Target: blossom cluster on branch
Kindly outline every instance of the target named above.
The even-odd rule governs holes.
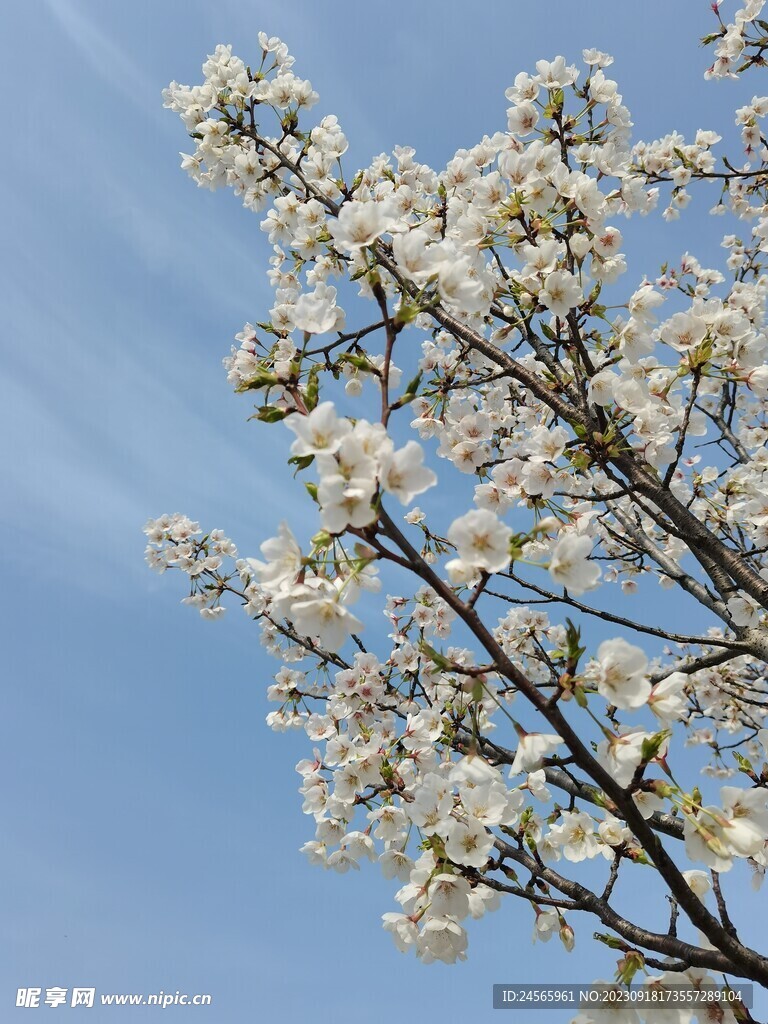
[[[263,645],[283,663],[269,689],[272,729],[303,729],[315,752],[298,766],[305,811],[316,823],[304,850],[312,862],[344,873],[370,859],[403,884],[383,922],[398,946],[428,961],[463,959],[467,946],[466,919],[496,909],[503,893],[530,904],[535,938],[573,945],[578,911],[598,917],[606,945],[622,952],[616,976],[701,985],[707,971],[768,983],[768,958],[742,942],[720,885],[721,874],[750,867],[759,881],[768,862],[767,696],[768,612],[768,335],[765,329],[768,153],[762,129],[768,98],[756,96],[735,113],[744,148],[737,165],[720,154],[714,130],[633,143],[631,118],[602,51],[585,50],[580,68],[558,56],[517,75],[508,91],[507,127],[456,154],[440,172],[418,161],[412,147],[380,155],[349,179],[341,169],[348,142],[336,117],[306,118],[319,99],[281,40],[261,34],[259,63],[249,66],[222,45],[204,62],[202,86],[170,85],[164,96],[195,142],[181,164],[203,188],[230,187],[259,218],[270,245],[274,302],[266,319],[244,327],[225,365],[232,386],[255,399],[255,418],[282,431],[316,514],[318,531],[302,542],[285,522],[256,558],[239,558],[231,540],[178,514],[147,523],[151,567],[180,569],[191,577],[188,603],[216,619],[230,596],[259,624]],[[731,221],[720,266],[706,267],[691,253],[631,282],[620,222],[636,214],[679,218],[697,187],[718,192],[713,211]],[[762,62],[761,2],[754,0],[712,36],[717,60],[707,76],[735,75]],[[632,922],[616,908],[625,874],[653,871],[672,908],[671,921]],[[682,610],[676,621],[704,623],[699,633],[643,620],[631,607],[631,595],[652,585],[677,591]],[[368,639],[365,608],[378,601],[390,626]],[[581,626],[596,619],[610,635],[589,654]],[[435,487],[445,499],[428,515],[413,503]],[[605,888],[587,886],[604,858]],[[382,575],[402,590],[381,597]]]

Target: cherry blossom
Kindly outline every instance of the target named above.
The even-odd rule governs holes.
[[[627,710],[635,709],[646,703],[651,693],[651,685],[646,675],[648,660],[641,648],[627,643],[622,637],[600,643],[597,652],[598,666],[596,672],[597,691],[616,707]]]
[[[589,536],[566,533],[559,537],[553,549],[548,568],[553,581],[567,590],[576,597],[596,587],[600,578],[601,572],[599,566],[590,560],[593,544]]]
[[[560,55],[513,74],[498,130],[456,150],[443,167],[431,168],[407,145],[377,155],[351,176],[340,165],[349,145],[338,117],[313,113],[320,99],[281,40],[262,33],[248,61],[219,45],[204,63],[200,85],[170,84],[163,97],[191,137],[181,167],[201,188],[230,188],[260,220],[271,299],[241,330],[224,362],[227,380],[252,406],[259,430],[272,430],[307,505],[260,547],[261,558],[240,557],[233,540],[178,513],[145,524],[149,567],[186,574],[185,603],[213,622],[239,602],[279,668],[267,686],[272,730],[303,732],[312,752],[297,764],[300,799],[310,830],[302,851],[311,863],[342,874],[374,869],[399,886],[382,924],[398,949],[428,963],[464,960],[474,920],[508,902],[526,914],[536,941],[580,942],[579,918],[598,916],[604,956],[616,949],[619,987],[642,970],[646,985],[705,985],[706,971],[768,985],[768,958],[752,948],[726,910],[719,875],[762,878],[767,866],[768,615],[768,226],[766,96],[742,95],[733,120],[742,153],[726,155],[727,124],[701,128],[688,138],[673,128],[674,106],[659,112],[657,138],[636,139],[609,53],[587,48],[581,69]],[[708,188],[724,235],[714,253],[659,254],[658,270],[636,252],[626,220],[636,216],[684,221],[693,197]],[[761,0],[729,12],[716,3],[710,79],[757,73],[765,46]],[[650,878],[648,921],[625,920],[613,886]],[[588,1009],[581,1022],[636,1019],[635,1012]],[[651,899],[675,911],[668,929],[652,916]],[[674,605],[653,601],[657,586],[676,595]]]
[[[480,509],[471,511],[454,520],[448,532],[448,539],[456,548],[458,556],[465,564],[491,572],[499,571],[507,566],[510,560],[509,551],[509,542],[513,531],[488,510]]]
[[[555,270],[547,276],[538,297],[540,302],[544,305],[556,316],[564,318],[583,300],[583,293],[576,277],[564,270]]]

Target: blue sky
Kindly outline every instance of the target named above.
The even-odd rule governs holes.
[[[248,403],[232,394],[219,363],[245,320],[263,319],[270,302],[264,273],[267,250],[257,219],[228,194],[198,191],[178,169],[178,151],[188,149],[182,126],[160,103],[167,81],[198,82],[200,63],[217,42],[230,42],[244,59],[256,53],[258,29],[283,37],[322,98],[316,113],[337,113],[351,142],[348,169],[397,144],[414,144],[421,158],[439,167],[458,149],[505,125],[504,88],[539,57],[579,59],[584,45],[607,49],[640,137],[730,125],[730,111],[760,89],[751,83],[704,84],[697,38],[711,26],[707,2],[490,2],[470,8],[456,2],[383,5],[170,0],[116,2],[37,0],[7,12],[5,158],[1,168],[4,234],[4,368],[0,414],[6,483],[1,512],[6,539],[3,629],[6,673],[0,729],[4,823],[0,845],[0,1006],[12,1007],[17,986],[92,985],[102,992],[210,991],[214,1009],[173,1010],[174,1018],[232,1024],[259,1019],[377,1022],[431,1011],[438,1020],[491,1019],[491,983],[530,980],[587,981],[612,963],[591,945],[592,921],[583,921],[576,953],[531,947],[531,913],[514,904],[471,928],[470,962],[456,968],[426,967],[399,955],[380,927],[379,914],[394,908],[392,887],[372,869],[346,878],[308,868],[297,850],[312,832],[301,812],[293,765],[310,747],[300,736],[273,736],[263,723],[271,662],[240,614],[210,626],[179,604],[181,580],[153,576],[143,566],[142,524],[148,516],[178,510],[227,531],[250,554],[270,532],[300,497],[271,434],[245,423]],[[704,219],[705,201],[678,224],[632,221],[629,282],[688,249],[712,266],[706,248],[723,228]],[[117,1019],[150,1020],[155,1010],[120,1010]],[[88,1019],[86,1010],[60,1009],[61,1014]],[[629,907],[643,903],[638,891],[626,894]]]

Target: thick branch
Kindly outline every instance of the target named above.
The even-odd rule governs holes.
[[[551,703],[512,662],[473,609],[468,607],[420,556],[382,508],[380,512],[380,520],[386,532],[409,560],[412,568],[460,617],[483,646],[501,672],[527,699],[562,738],[578,766],[605,792],[621,811],[623,818],[665,881],[671,893],[691,920],[729,959],[729,971],[768,985],[768,960],[735,939],[707,909],[691,890],[680,871],[630,797],[596,759],[565,718],[557,705]]]

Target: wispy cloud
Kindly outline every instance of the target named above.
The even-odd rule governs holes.
[[[222,527],[232,532],[242,544],[256,544],[284,513],[295,493],[278,468],[284,461],[282,451],[261,446],[253,428],[244,422],[248,408],[210,402],[209,389],[227,398],[218,361],[190,348],[182,327],[158,337],[152,310],[139,307],[119,328],[122,338],[96,313],[88,313],[76,299],[50,301],[19,279],[6,315],[6,328],[17,343],[7,354],[0,406],[0,421],[7,500],[0,506],[0,524],[15,540],[11,557],[19,561],[50,559],[51,570],[67,573],[75,563],[83,567],[75,582],[97,587],[115,586],[115,571],[124,579],[142,571],[140,526],[148,516],[178,510],[200,518],[206,527]]]
[[[151,110],[152,103],[158,105],[159,97],[149,77],[144,70],[127,55],[125,47],[120,45],[88,16],[78,5],[67,0],[44,0],[45,4],[54,16],[67,37],[103,81],[145,110]]]

